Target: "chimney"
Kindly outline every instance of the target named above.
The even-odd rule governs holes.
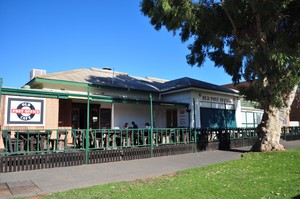
[[[46,70],[36,69],[32,69],[30,72],[30,80],[31,80],[35,77],[42,76],[40,75],[45,75],[46,74]]]

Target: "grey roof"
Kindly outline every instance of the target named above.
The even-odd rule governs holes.
[[[162,83],[152,81],[144,80],[146,79],[141,79],[126,75],[116,75],[116,76],[108,78],[106,77],[91,77],[90,79],[91,83],[95,84],[96,85],[110,86],[113,87],[131,89],[145,91],[155,92],[159,92],[159,88],[161,84]]]
[[[189,88],[191,87],[205,89],[217,91],[233,93],[237,93],[231,89],[213,84],[198,80],[186,77],[182,77],[184,78],[181,78],[169,81],[164,83],[160,89],[161,92],[171,91],[180,89]]]
[[[106,86],[110,87],[131,89],[152,92],[164,92],[193,87],[224,92],[235,93],[233,90],[220,86],[201,81],[194,79],[186,77],[169,81],[161,79],[153,78],[145,78],[130,76],[126,73],[119,72],[94,68],[87,69],[80,69],[68,71],[53,73],[40,76],[37,78],[76,82],[85,83],[102,86]]]

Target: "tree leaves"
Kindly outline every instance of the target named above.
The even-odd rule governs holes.
[[[296,0],[275,0],[271,1],[249,0],[228,0],[220,1],[204,0],[200,1],[184,0],[143,0],[141,4],[141,11],[149,18],[152,25],[158,30],[163,26],[174,33],[179,32],[182,42],[194,40],[188,47],[191,53],[186,56],[189,65],[203,66],[205,58],[209,58],[214,62],[216,67],[223,67],[228,74],[232,76],[233,83],[237,83],[243,79],[256,82],[246,93],[251,97],[257,96],[255,100],[259,101],[265,107],[271,106],[280,107],[284,105],[284,96],[292,90],[300,81],[300,60],[300,2]]]

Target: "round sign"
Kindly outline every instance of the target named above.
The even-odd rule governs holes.
[[[22,120],[30,120],[35,116],[36,112],[35,108],[31,103],[27,102],[22,102],[24,103],[19,104],[17,108],[17,109],[22,110],[21,112],[17,113],[17,116]]]

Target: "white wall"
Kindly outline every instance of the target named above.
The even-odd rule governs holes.
[[[144,104],[129,104],[115,103],[113,107],[112,112],[114,109],[114,117],[111,118],[115,118],[114,122],[112,122],[113,128],[117,127],[122,128],[126,121],[129,125],[130,128],[131,126],[131,122],[133,121],[137,124],[139,128],[144,128],[147,121],[150,125],[151,120],[150,105]],[[178,113],[178,125],[179,127],[185,118],[187,124],[183,126],[188,126],[188,116],[186,111],[183,117],[182,113],[180,116],[180,111],[185,111],[185,107],[176,107],[164,106],[154,105],[153,108],[154,121],[153,121],[155,129],[156,128],[165,128],[167,124],[166,117],[166,113],[167,109],[171,109],[176,108]]]
[[[153,113],[154,115],[154,119],[153,123],[154,127],[158,128],[162,128],[166,127],[167,122],[166,121],[166,113],[167,107],[163,106],[154,106],[154,108],[152,109],[154,109]]]
[[[113,127],[117,127],[122,128],[126,121],[129,125],[130,128],[131,126],[131,122],[133,121],[137,124],[139,128],[141,128],[145,127],[145,122],[149,122],[150,124],[150,115],[151,117],[150,109],[150,105],[144,104],[131,104],[115,103],[114,106],[114,118],[115,118]]]
[[[188,107],[182,106],[175,107],[177,108],[177,119],[178,127],[189,127],[187,126],[193,127],[193,123],[194,123],[193,119],[192,104],[192,92],[190,91],[184,91],[182,92],[175,93],[164,95],[163,94],[162,99],[167,101],[174,102],[186,103],[190,105],[189,106],[188,108],[192,111],[190,113],[186,112],[186,108]],[[164,113],[164,122],[165,122],[164,126],[166,126],[166,113]],[[189,125],[189,113],[190,115],[190,120],[191,120]]]
[[[240,128],[242,127],[242,116],[241,109],[242,111],[241,104],[241,100],[239,99],[236,104],[236,119],[237,127]]]
[[[187,108],[183,106],[172,107],[166,106],[153,105],[154,123],[154,127],[160,128],[166,127],[166,113],[167,109],[176,108],[178,115],[178,126],[183,126],[182,124],[186,122],[186,126],[201,128],[200,107],[208,107],[212,106],[212,108],[225,108],[225,103],[227,111],[228,109],[236,110],[236,118],[237,126],[240,127],[241,125],[241,106],[240,101],[237,97],[230,94],[224,94],[212,92],[194,90],[192,91],[187,91],[175,93],[164,95],[162,95],[161,100],[168,102],[180,102],[189,104],[190,113],[183,111]],[[144,128],[145,122],[150,122],[150,104],[130,104],[114,103],[114,119],[113,127],[118,127],[122,128],[126,121],[131,127],[131,122],[135,121],[140,128]],[[188,114],[190,114],[190,125],[188,125]],[[207,96],[207,101],[206,99],[202,96]],[[229,100],[226,102],[222,100]],[[215,97],[215,103],[213,101]]]

